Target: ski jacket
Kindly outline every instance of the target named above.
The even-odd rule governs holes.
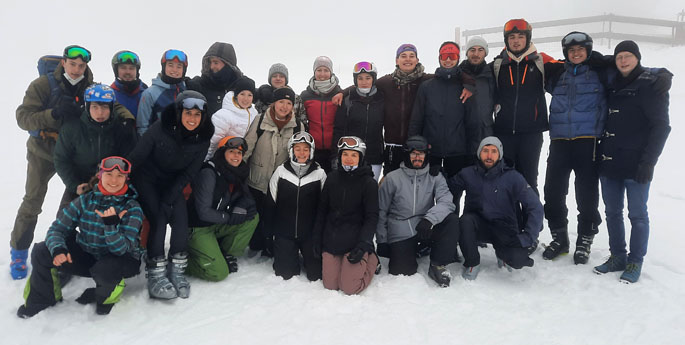
[[[333,135],[334,122],[338,106],[332,103],[332,97],[341,92],[341,88],[337,86],[327,94],[318,94],[309,87],[301,94],[301,97],[305,111],[307,115],[307,119],[309,132],[313,137],[315,142],[315,146],[317,150],[330,150],[335,147],[336,143],[331,144]]]
[[[478,108],[478,116],[481,121],[481,138],[493,135],[493,131],[492,127],[494,122],[494,106],[495,90],[496,86],[491,66],[484,62],[480,65],[476,66],[471,65],[466,59],[459,65],[464,71],[472,75],[475,79],[475,83],[476,93],[471,97],[474,97]]]
[[[47,233],[45,242],[52,256],[69,253],[65,240],[77,230],[76,241],[84,251],[92,255],[97,259],[107,255],[113,255],[118,256],[129,255],[138,260],[142,257],[143,250],[141,249],[139,232],[143,221],[143,212],[137,200],[138,195],[135,189],[129,183],[127,192],[122,195],[104,195],[97,186],[91,191],[80,196],[59,212],[57,218],[52,224]],[[96,210],[103,212],[113,206],[118,215],[123,210],[127,211],[119,221],[113,224],[107,224],[103,218],[96,214]]]
[[[141,137],[133,151],[128,158],[134,168],[132,177],[135,183],[145,183],[155,185],[164,185],[166,190],[162,202],[170,205],[176,198],[181,197],[183,188],[191,182],[202,166],[214,128],[206,113],[202,113],[201,123],[192,135],[184,135],[185,128],[181,129],[182,125],[173,102],[162,112],[160,121],[156,121],[145,134]]]
[[[79,184],[87,182],[98,173],[100,163],[103,158],[111,156],[127,156],[135,146],[137,138],[135,130],[135,121],[123,118],[114,114],[106,121],[101,123],[92,120],[88,112],[84,111],[79,120],[65,123],[62,127],[54,152],[54,165],[57,172],[64,183],[68,191],[74,193]]]
[[[110,86],[114,90],[117,102],[119,103],[128,109],[134,117],[137,117],[138,108],[142,94],[148,87],[144,82],[140,81],[138,86],[129,93],[122,84],[116,79]]]
[[[379,191],[379,218],[376,233],[377,243],[393,243],[407,239],[417,235],[415,227],[423,218],[435,226],[442,222],[449,214],[455,211],[456,207],[452,201],[453,197],[442,174],[431,175],[429,163],[422,169],[407,168],[402,161],[400,168],[389,173],[384,179]]]
[[[326,178],[326,174],[316,162],[311,162],[308,167],[294,167],[289,160],[277,168],[270,180],[268,195],[266,199],[265,214],[265,224],[268,232],[291,239],[306,239],[310,237],[315,223],[320,197]],[[299,174],[295,169],[307,169]]]
[[[529,247],[536,241],[543,224],[543,208],[538,196],[528,184],[521,174],[500,160],[496,165],[487,170],[479,163],[464,168],[448,180],[449,187],[456,198],[461,198],[462,193],[466,191],[466,196],[463,213],[476,213],[495,226],[497,230],[516,234],[523,248]],[[518,225],[517,216],[519,209],[523,211],[527,220],[525,224]]]
[[[359,167],[351,172],[345,172],[339,164],[337,170],[332,171],[328,176],[324,185],[315,225],[314,236],[315,241],[322,241],[322,250],[334,255],[344,255],[360,244],[372,250],[374,233],[377,227],[379,210],[378,205],[378,184],[374,179],[371,167],[367,165]]]
[[[162,113],[167,106],[175,101],[177,96],[182,92],[186,90],[185,82],[181,82],[177,84],[168,84],[163,81],[160,74],[157,78],[152,79],[152,85],[143,92],[138,107],[138,113],[136,117],[136,124],[138,135],[141,136],[160,118]]]
[[[288,160],[288,142],[290,138],[294,133],[305,130],[304,124],[301,123],[299,128],[297,128],[297,122],[293,115],[289,121],[280,131],[271,117],[271,108],[268,108],[266,112],[260,116],[264,117],[260,127],[263,131],[261,135],[258,135],[257,127],[260,123],[258,118],[252,122],[245,137],[247,143],[248,149],[243,159],[249,163],[250,169],[248,181],[249,186],[266,194],[270,179],[277,167]]]
[[[370,164],[381,164],[383,161],[384,141],[383,136],[384,114],[384,98],[382,93],[377,91],[374,95],[367,97],[360,96],[355,90],[348,95],[344,97],[342,104],[338,109],[335,118],[331,148],[335,147],[335,152],[337,152],[337,143],[340,137],[345,136],[356,136],[362,139],[365,143],[367,148],[364,160]]]
[[[643,69],[639,64],[628,77],[628,82],[619,84],[620,78],[616,78],[610,86],[608,101],[609,113],[606,121],[604,135],[600,144],[600,175],[618,179],[635,179],[638,165],[643,164],[655,166],[671,129],[669,119],[669,96],[670,82],[672,74],[664,69]],[[659,78],[666,78],[667,87],[656,87]]]
[[[394,80],[391,74],[387,74],[377,80],[375,85],[380,93],[382,93],[385,100],[384,113],[384,129],[385,142],[390,144],[403,145],[406,141],[408,137],[408,132],[415,99],[419,86],[425,81],[430,79],[434,76],[430,74],[425,74],[411,82],[401,85]]]
[[[461,155],[469,155],[477,150],[480,140],[480,122],[476,100],[470,98],[463,104],[460,97],[464,88],[461,82],[461,69],[457,67],[449,69],[441,68],[436,69],[435,77],[425,82],[419,87],[415,101],[408,136],[420,135],[426,138],[431,146],[431,155],[438,157],[451,157]]]
[[[210,46],[210,47],[203,57],[202,64],[201,75],[187,80],[186,79],[187,89],[197,91],[204,95],[207,100],[207,112],[211,115],[222,108],[225,95],[230,91],[234,90],[236,82],[244,75],[237,66],[237,60],[234,48],[230,43],[216,42]],[[210,57],[218,57],[225,63],[226,73],[225,79],[221,80],[210,71]]]
[[[223,138],[228,136],[245,137],[249,127],[253,121],[258,115],[256,110],[252,104],[248,109],[241,109],[236,103],[234,99],[234,92],[230,90],[223,99],[223,103],[222,108],[217,111],[211,116],[211,120],[214,126],[215,130],[210,142],[210,146],[205,160],[209,160],[213,155],[216,150],[219,141]]]

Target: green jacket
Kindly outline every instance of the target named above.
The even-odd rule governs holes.
[[[27,89],[21,105],[16,109],[16,117],[18,125],[21,129],[28,131],[41,130],[41,136],[30,136],[27,142],[28,151],[44,159],[52,161],[57,135],[63,123],[64,119],[56,120],[52,117],[52,108],[46,108],[50,98],[50,85],[47,76],[41,76],[32,82]],[[61,65],[56,68],[53,74],[63,91],[63,98],[55,106],[71,97],[80,105],[84,105],[83,97],[86,87],[93,83],[92,71],[87,66],[84,79],[77,84],[75,92],[71,94],[71,89],[64,85],[64,81],[62,75],[65,71]],[[124,117],[134,119],[133,115],[122,105],[115,102],[114,113]]]
[[[118,115],[114,115],[104,122],[96,123],[85,110],[78,121],[68,121],[61,127],[60,132],[54,151],[54,161],[55,169],[69,191],[74,192],[79,184],[88,182],[98,172],[98,165],[103,158],[110,156],[126,156],[134,148],[136,143],[135,120],[124,118]]]

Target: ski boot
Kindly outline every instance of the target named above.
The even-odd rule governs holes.
[[[224,257],[227,263],[229,273],[234,273],[238,272],[238,265],[237,258],[231,255],[226,254]]]
[[[451,275],[444,265],[436,265],[431,263],[429,269],[429,277],[433,279],[439,286],[444,288],[449,286],[451,279]]]
[[[188,263],[187,253],[181,252],[172,255],[170,259],[169,266],[169,272],[168,274],[169,280],[176,290],[179,298],[188,298],[190,293],[190,284],[187,280],[184,274]]]
[[[577,238],[576,247],[573,259],[575,264],[587,264],[591,250],[591,246],[593,242],[594,235],[582,235]]]
[[[464,270],[462,274],[462,277],[467,280],[475,280],[480,270],[480,265],[475,265],[477,266],[469,267],[464,267]]]
[[[568,254],[569,250],[569,245],[568,232],[566,228],[561,228],[557,229],[552,229],[551,232],[553,240],[548,246],[546,246],[544,251],[542,255],[545,260],[552,260],[563,254]]]
[[[167,277],[167,261],[165,257],[159,256],[148,260],[146,268],[147,274],[146,273],[147,279],[148,290],[150,298],[165,299],[173,299],[179,296],[176,289],[172,284]]]

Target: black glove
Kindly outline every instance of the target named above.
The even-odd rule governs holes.
[[[265,104],[269,104],[273,103],[273,87],[269,86],[271,85],[264,85],[260,86],[257,91],[257,99]]]
[[[53,109],[51,114],[54,119],[57,120],[63,119],[66,120],[70,118],[78,118],[81,113],[81,109],[73,100],[69,99],[67,100],[62,100],[59,105],[54,108]]]
[[[104,217],[102,219],[105,225],[117,225],[120,223],[120,219],[118,215],[116,214],[110,216]]]
[[[377,246],[376,252],[378,256],[389,258],[390,256],[390,247],[388,243],[378,243]]]
[[[247,215],[247,219],[253,219],[257,213],[257,209],[255,203],[251,203],[246,206]]]
[[[247,210],[243,208],[238,207],[234,207],[232,213],[231,211],[230,216],[227,224],[230,225],[236,225],[241,224],[245,222],[249,219],[247,214]]]
[[[643,184],[645,184],[651,182],[653,178],[654,170],[654,166],[650,164],[646,163],[642,163],[638,165],[638,166],[635,179],[638,183]]]
[[[358,245],[349,253],[347,258],[350,263],[355,264],[360,262],[367,251],[366,251],[362,246]]]
[[[429,220],[423,219],[418,223],[416,227],[417,235],[421,240],[427,240],[431,238],[432,232],[432,225]]]

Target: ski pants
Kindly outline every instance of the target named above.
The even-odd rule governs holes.
[[[350,263],[347,258],[349,253],[342,255],[334,255],[327,252],[322,252],[322,272],[323,284],[326,289],[335,290],[340,290],[347,295],[358,294],[362,292],[370,283],[375,273],[376,268],[379,261],[375,253],[365,253],[361,261],[354,264]]]
[[[439,157],[431,155],[429,158],[429,162],[431,167],[438,166],[442,166],[442,172],[446,179],[447,179],[458,173],[463,168],[473,164],[472,159],[470,155],[462,155],[447,157]]]
[[[308,280],[313,281],[321,279],[322,275],[322,259],[314,257],[313,245],[313,241],[311,236],[305,239],[293,239],[276,235],[274,241],[274,257],[273,268],[276,275],[281,277],[286,280],[290,279],[295,275],[299,275],[301,270],[300,265],[300,254],[302,255],[303,263]]]
[[[461,231],[460,246],[465,259],[464,264],[465,267],[472,267],[480,264],[480,256],[478,250],[478,242],[490,243],[493,245],[497,257],[513,268],[518,269],[526,266],[532,268],[534,261],[528,256],[527,249],[522,247],[518,238],[516,231],[517,226],[506,228],[502,225],[492,223],[475,213],[465,213],[460,219],[460,229]]]
[[[264,250],[268,244],[266,240],[267,235],[267,231],[265,228],[264,220],[261,218],[249,242],[250,249],[258,251],[260,250]],[[263,215],[265,210],[266,194],[254,188],[248,187],[255,201],[258,214]],[[268,233],[272,233],[270,230]]]
[[[537,180],[539,163],[543,140],[543,136],[540,131],[535,133],[505,134],[496,136],[502,141],[504,155],[504,159],[519,172],[520,172],[531,187],[539,195]]]
[[[405,154],[402,144],[386,144],[384,149],[383,158],[383,175],[385,176],[391,172],[399,168],[401,162],[403,162]]]

